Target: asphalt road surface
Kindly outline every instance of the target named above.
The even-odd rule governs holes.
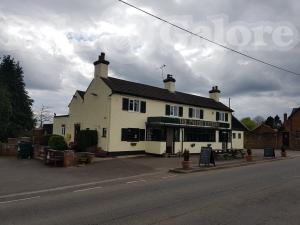
[[[0,225],[96,225],[117,224],[139,225],[143,224],[198,225],[265,225],[300,224],[300,158],[291,159],[222,170],[217,170],[184,175],[164,174],[160,173],[115,180],[65,188],[8,196],[0,196]]]

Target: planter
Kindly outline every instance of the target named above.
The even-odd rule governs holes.
[[[75,155],[74,151],[70,150],[65,150],[64,153],[64,167],[70,167],[74,165],[75,159]]]
[[[182,168],[185,169],[190,169],[191,167],[191,161],[183,161],[181,162],[182,164]]]
[[[281,151],[281,157],[287,157],[287,155],[286,151]]]
[[[252,160],[252,155],[246,155],[245,159],[246,157],[246,161],[251,162]]]

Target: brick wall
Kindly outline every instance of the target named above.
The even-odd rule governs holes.
[[[300,109],[299,109],[285,121],[284,122],[284,126],[285,130],[289,132],[290,146],[291,149],[296,150],[300,150]]]
[[[268,147],[272,147],[277,149],[281,149],[280,148],[282,144],[282,137],[281,133],[268,133],[258,134],[250,132],[246,132],[245,135],[245,148],[254,149],[263,149]]]

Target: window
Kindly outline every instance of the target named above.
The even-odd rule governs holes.
[[[65,125],[61,125],[61,132],[64,137],[66,129]]]
[[[203,119],[204,111],[202,109],[196,108],[189,108],[189,118],[192,118]]]
[[[149,127],[147,130],[147,141],[166,141],[166,131],[164,127],[158,128]]]
[[[165,114],[168,116],[182,117],[183,115],[183,107],[174,105],[166,105]]]
[[[145,139],[145,129],[131,128],[122,128],[121,133],[121,140],[124,141],[133,142],[144,141]]]
[[[107,137],[107,128],[103,128],[102,131],[102,137]]]
[[[236,139],[236,133],[232,133],[233,137],[233,139]]]
[[[146,113],[146,103],[145,101],[141,101],[136,99],[133,99],[123,98],[122,103],[122,108],[124,111],[137,112]]]
[[[215,142],[215,135],[216,131],[211,129],[195,128],[185,128],[184,131],[184,141],[189,142]]]
[[[221,121],[228,122],[228,113],[222,112],[217,112],[216,115],[216,121]]]
[[[241,133],[238,133],[238,139],[241,139]]]

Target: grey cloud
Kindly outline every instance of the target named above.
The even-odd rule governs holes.
[[[236,110],[238,115],[254,115],[276,111],[282,113],[294,103],[295,108],[300,102],[295,96],[299,96],[300,77],[293,76],[260,64],[223,50],[205,42],[192,38],[187,34],[158,21],[148,16],[130,11],[128,7],[116,1],[105,0],[84,2],[80,0],[64,1],[44,1],[32,0],[22,4],[16,0],[2,0],[0,4],[0,28],[6,28],[0,30],[0,54],[11,54],[20,61],[25,73],[25,80],[28,88],[34,91],[34,98],[37,105],[43,102],[52,102],[55,112],[65,112],[70,97],[76,89],[85,89],[92,77],[92,64],[97,58],[101,51],[105,51],[110,64],[111,73],[130,80],[163,87],[158,67],[166,63],[165,73],[173,74],[177,81],[177,90],[205,95],[212,85],[219,85],[223,98],[232,97],[236,100]],[[150,0],[142,1],[129,0],[132,3],[150,9],[155,13],[172,21],[181,24],[190,29],[196,29],[198,23],[207,21],[208,17],[222,14],[228,16],[229,22],[242,21],[252,23],[268,21],[280,22],[285,21],[292,23],[300,32],[300,23],[298,15],[300,8],[300,3],[295,0],[282,1],[278,0],[268,0],[264,1],[256,0],[246,1],[218,0],[154,1]],[[31,25],[37,28],[48,26],[64,34],[72,48],[70,53],[52,54],[34,44],[39,33],[39,29],[33,32],[29,29]],[[299,43],[295,48],[288,51],[279,51],[275,49],[268,51],[240,49],[249,54],[272,63],[300,72],[299,56],[300,48]],[[28,26],[28,30],[20,37],[5,31],[13,26],[12,20],[18,23],[22,21]],[[175,47],[179,42],[185,49],[198,51],[186,55]],[[28,36],[32,35],[32,48],[25,48]],[[275,106],[268,102],[268,98],[279,101]],[[239,65],[240,60],[249,61],[248,65]],[[207,48],[213,50],[207,55],[203,54]],[[167,41],[162,39],[166,38],[164,34],[169,34],[171,38]],[[75,63],[82,63],[77,68]],[[192,41],[185,41],[187,37]],[[282,103],[288,102],[289,106]],[[261,97],[254,99],[257,95]]]

